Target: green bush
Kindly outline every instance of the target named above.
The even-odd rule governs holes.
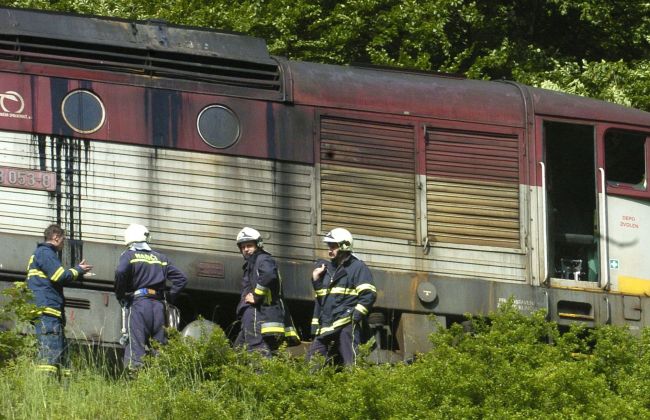
[[[639,336],[631,335],[625,328],[608,326],[589,329],[577,324],[561,334],[556,324],[546,321],[543,311],[527,316],[520,314],[510,302],[487,317],[470,317],[471,332],[458,325],[432,333],[433,350],[417,357],[412,364],[365,365],[346,370],[307,362],[284,351],[271,360],[252,354],[232,350],[223,332],[218,328],[201,339],[188,339],[172,334],[168,345],[160,348],[157,356],[146,359],[146,365],[135,378],[105,375],[111,369],[100,365],[97,358],[76,364],[72,377],[63,382],[43,378],[34,372],[29,359],[20,357],[0,371],[0,414],[10,418],[247,419],[520,419],[650,418],[650,332],[644,331]],[[76,358],[89,357],[82,352]]]
[[[32,295],[30,290],[24,282],[16,282],[13,286],[5,289],[0,292],[2,299],[5,303],[0,306],[0,367],[4,366],[19,356],[24,355],[31,354],[35,348],[35,341],[33,336],[24,334],[24,331],[29,329],[29,323],[35,318],[36,308],[31,302]]]

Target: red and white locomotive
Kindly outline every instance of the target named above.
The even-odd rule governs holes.
[[[314,260],[325,255],[322,233],[340,225],[354,233],[356,253],[372,268],[379,295],[371,322],[381,338],[383,348],[405,357],[428,348],[427,334],[433,328],[429,315],[435,313],[443,324],[463,319],[465,313],[487,313],[511,296],[522,310],[547,309],[550,318],[564,324],[571,322],[629,324],[633,330],[650,324],[650,258],[643,258],[649,248],[650,194],[647,183],[650,158],[650,114],[614,104],[507,82],[488,82],[415,72],[296,62],[269,55],[264,40],[241,35],[174,26],[159,22],[138,22],[0,8],[0,215],[1,275],[4,280],[19,279],[42,229],[50,222],[60,222],[71,238],[66,257],[69,262],[82,256],[94,264],[96,276],[85,280],[83,287],[67,291],[70,334],[110,344],[119,339],[119,309],[111,291],[115,263],[123,249],[122,230],[133,221],[148,225],[156,245],[190,276],[187,296],[181,303],[186,323],[200,315],[227,326],[233,321],[242,263],[233,239],[243,225],[261,230],[267,249],[278,259],[291,312],[301,333],[308,334],[313,297],[309,278]]]

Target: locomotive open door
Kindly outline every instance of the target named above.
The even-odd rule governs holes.
[[[604,243],[601,233],[601,212],[597,186],[596,143],[595,126],[552,121],[543,121],[543,137],[545,204],[545,235],[546,240],[545,259],[547,277],[552,285],[565,286],[576,286],[578,282],[583,288],[599,288],[602,278],[601,256]]]
[[[646,255],[650,245],[650,237],[643,234],[646,221],[650,219],[650,192],[647,180],[650,158],[650,133],[600,125],[596,126],[553,121],[543,121],[543,183],[545,226],[545,251],[546,277],[551,285],[586,288],[601,288],[636,295],[650,295],[650,258]]]

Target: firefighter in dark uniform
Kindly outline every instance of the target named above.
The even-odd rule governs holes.
[[[269,253],[264,250],[261,234],[255,229],[245,227],[237,234],[237,245],[245,260],[243,272],[240,301],[237,307],[236,313],[241,322],[241,329],[235,341],[235,347],[245,347],[250,351],[257,351],[269,358],[273,353],[286,338],[290,344],[299,342],[298,336],[282,298],[282,289],[281,280],[275,260]]]
[[[84,274],[93,268],[83,260],[73,268],[64,269],[58,255],[64,248],[65,232],[59,225],[53,224],[44,229],[44,242],[38,244],[34,254],[30,257],[27,270],[27,283],[33,294],[36,306],[38,307],[39,317],[35,323],[35,330],[39,345],[39,362],[37,369],[44,372],[59,373],[65,361],[66,341],[64,332],[65,322],[65,302],[63,287],[81,279]]]
[[[355,364],[357,350],[360,343],[360,325],[371,310],[376,298],[376,290],[371,273],[367,266],[352,253],[353,238],[349,231],[337,227],[325,235],[324,240],[327,244],[330,261],[324,261],[312,271],[312,283],[316,298],[312,323],[313,341],[308,352],[308,360],[316,354],[322,355],[329,361],[341,362],[347,366]]]
[[[132,370],[139,368],[142,364],[142,358],[146,352],[146,347],[150,345],[152,339],[162,344],[167,343],[164,328],[165,322],[164,293],[167,279],[172,283],[168,298],[172,304],[176,297],[185,287],[187,283],[187,278],[184,273],[172,264],[164,254],[152,250],[148,243],[150,234],[146,227],[138,224],[132,224],[125,230],[125,242],[129,248],[121,254],[115,274],[115,295],[122,305],[128,307],[128,339],[125,347],[124,360],[125,366]]]

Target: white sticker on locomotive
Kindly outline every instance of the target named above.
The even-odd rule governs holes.
[[[31,117],[23,113],[25,106],[25,102],[22,96],[17,92],[9,90],[3,93],[0,93],[0,117],[4,117],[24,119],[31,119]]]

